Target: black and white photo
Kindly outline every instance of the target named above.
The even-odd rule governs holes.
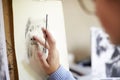
[[[97,28],[92,28],[91,31],[92,35],[91,33],[91,38],[92,54],[92,69],[93,79],[98,80],[115,78],[120,78],[120,47],[118,46],[114,46],[110,41],[109,35],[104,32],[104,30]]]
[[[2,4],[2,0],[0,0],[0,80],[10,80],[8,66],[8,62],[7,57],[6,44],[5,36],[4,25],[3,13]]]

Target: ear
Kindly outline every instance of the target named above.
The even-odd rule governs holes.
[[[26,35],[28,31],[29,27],[29,26],[31,23],[31,18],[29,17],[26,25],[25,36],[26,39]]]
[[[29,17],[28,20],[28,24],[31,24],[32,20],[33,19]]]

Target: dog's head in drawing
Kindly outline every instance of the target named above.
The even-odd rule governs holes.
[[[45,26],[45,20],[43,19],[33,19],[29,18],[27,22],[25,33],[26,44],[27,52],[27,58],[29,63],[32,67],[33,69],[33,66],[35,70],[36,69],[35,71],[37,72],[38,70],[38,74],[40,74],[44,76],[43,74],[45,74],[43,72],[45,71],[42,71],[42,67],[40,67],[39,62],[38,56],[37,55],[39,50],[44,53],[45,56],[47,59],[47,54],[45,54],[44,52],[45,48],[40,44],[33,39],[33,36],[36,36],[40,39],[44,41],[43,34],[41,28]],[[39,67],[36,68],[37,65]]]
[[[29,17],[26,27],[25,36],[26,40],[26,44],[28,49],[27,52],[28,50],[27,54],[28,52],[28,58],[34,56],[32,55],[36,53],[35,52],[37,50],[33,50],[36,49],[33,47],[38,47],[40,51],[43,51],[45,48],[41,45],[36,42],[33,38],[33,36],[35,36],[40,37],[38,38],[44,41],[43,36],[43,34],[41,28],[45,26],[45,21],[43,19],[39,20],[34,20],[30,18]],[[33,52],[34,52],[35,53],[31,53]]]

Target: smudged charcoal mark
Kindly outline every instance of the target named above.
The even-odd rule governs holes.
[[[25,36],[26,39],[26,35],[29,29],[31,22],[29,18],[28,21],[26,25]]]
[[[30,49],[29,57],[30,55],[30,59],[32,57],[32,53]]]
[[[27,49],[27,55],[29,59],[29,49]]]
[[[28,58],[30,58],[30,48],[28,48]]]
[[[33,56],[31,50],[30,53],[30,57],[32,57]]]

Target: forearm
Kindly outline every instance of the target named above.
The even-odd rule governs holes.
[[[57,71],[50,75],[49,79],[47,80],[75,80],[71,73],[65,69],[61,66],[60,66]]]

